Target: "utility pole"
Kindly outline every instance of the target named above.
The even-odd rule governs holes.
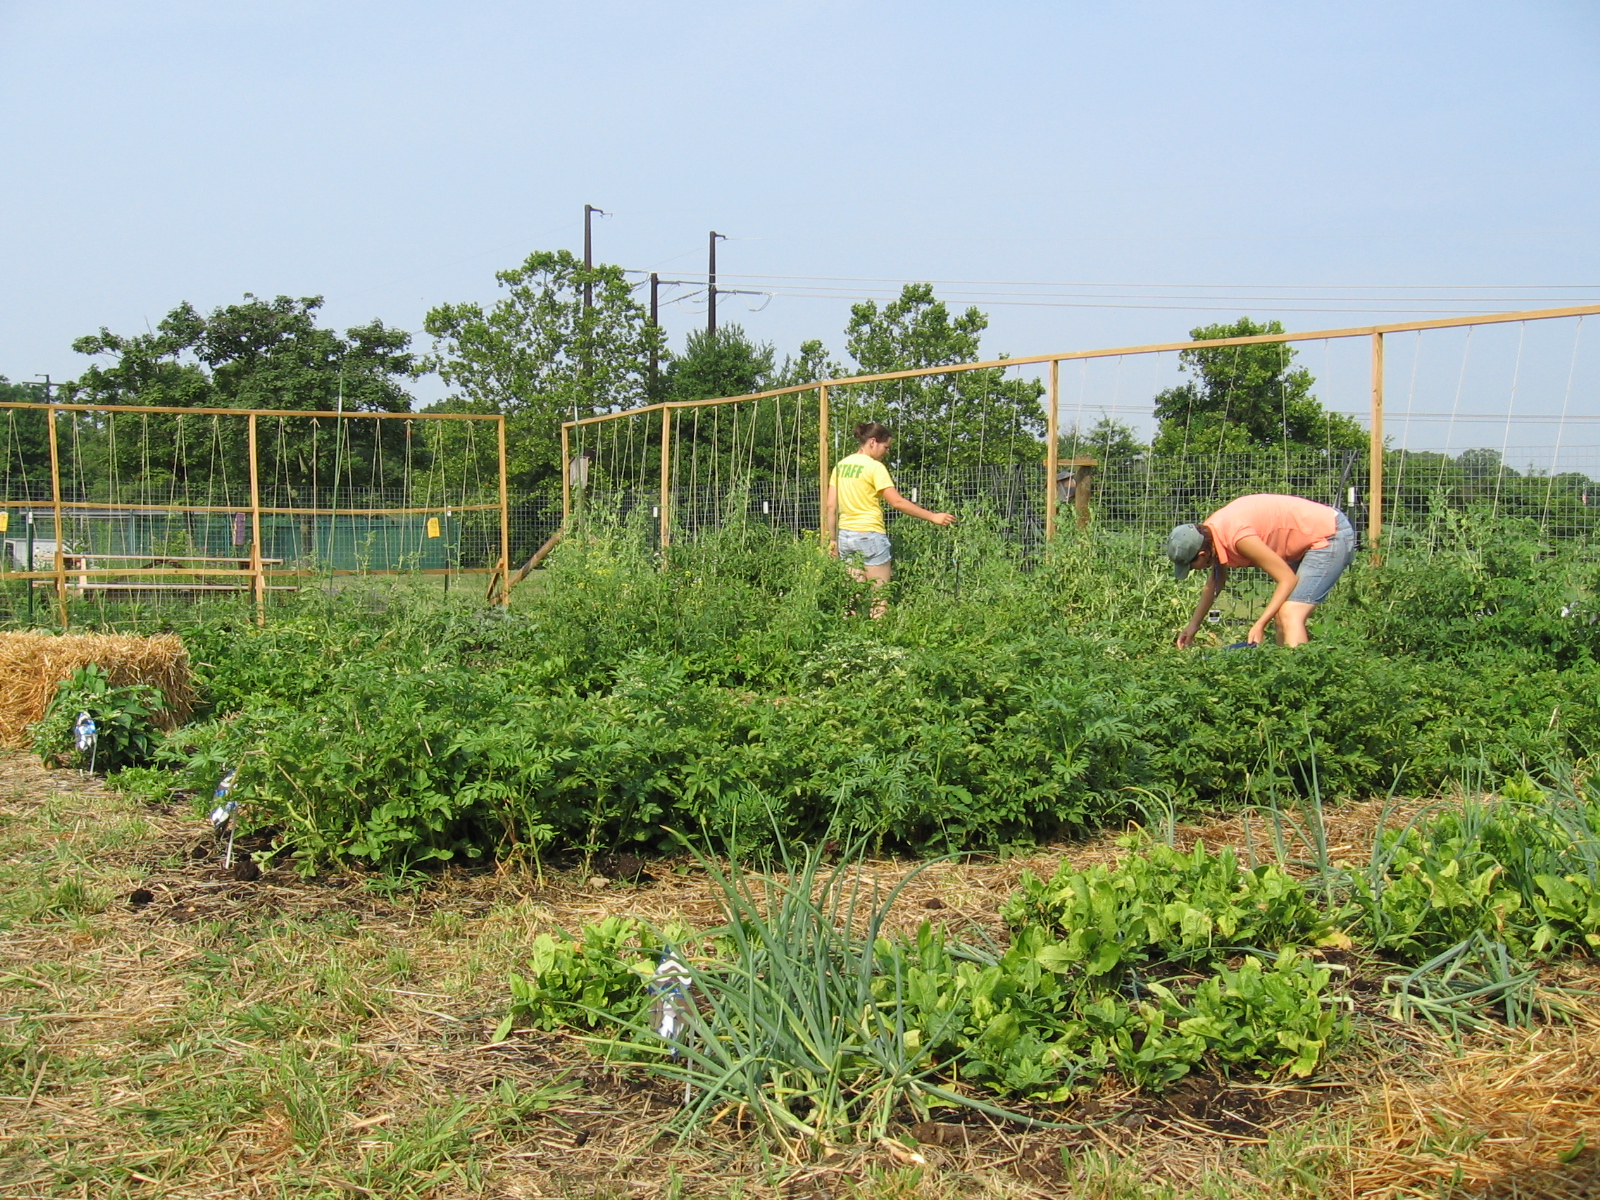
[[[657,272],[651,272],[649,276],[650,290],[649,323],[652,331],[659,330],[658,312],[659,308],[658,300],[659,278]],[[650,385],[652,398],[657,390],[659,361],[658,334],[652,337],[650,356]]]
[[[584,204],[584,248],[583,263],[586,275],[584,287],[584,309],[592,308],[593,302],[593,283],[588,277],[588,273],[592,271],[593,262],[592,251],[592,216],[597,213],[602,216],[608,216],[609,214],[593,205]]]
[[[708,300],[708,333],[714,334],[717,326],[716,303],[717,296],[716,275],[716,249],[718,240],[726,240],[725,236],[711,230],[709,237]]]

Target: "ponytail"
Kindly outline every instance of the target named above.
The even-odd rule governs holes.
[[[869,441],[889,442],[893,435],[889,428],[879,422],[868,421],[857,424],[854,428],[853,432],[859,446]]]

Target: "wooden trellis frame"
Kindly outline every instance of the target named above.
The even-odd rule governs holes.
[[[64,500],[57,418],[61,413],[150,414],[244,418],[247,423],[250,535],[247,566],[235,568],[121,567],[73,567],[73,576],[156,576],[185,578],[218,577],[247,579],[259,620],[264,620],[264,604],[270,578],[321,575],[438,573],[433,571],[273,569],[262,555],[262,515],[328,516],[427,515],[468,512],[498,512],[500,550],[498,560],[491,568],[446,568],[452,574],[490,574],[492,602],[509,605],[508,571],[510,540],[506,423],[502,414],[350,412],[340,411],[15,402],[0,402],[0,410],[25,410],[45,412],[50,456],[51,500],[55,532],[54,569],[11,572],[6,577],[19,580],[52,579],[62,628],[69,626],[67,570],[63,520],[69,511],[115,508],[121,511],[163,513],[239,513],[239,505],[205,505],[188,503],[148,504]],[[260,418],[332,419],[341,422],[375,420],[492,422],[495,426],[498,497],[495,503],[425,505],[371,508],[261,505],[257,427]]]
[[[1600,315],[1600,304],[1555,308],[1341,328],[1063,352],[891,372],[838,377],[736,396],[704,400],[664,402],[562,422],[563,524],[571,517],[570,436],[574,428],[658,412],[662,412],[660,536],[662,547],[669,545],[670,461],[668,456],[671,411],[742,403],[815,391],[819,399],[819,489],[825,494],[831,468],[829,460],[829,388],[1044,364],[1048,364],[1045,465],[1045,537],[1050,542],[1057,532],[1055,487],[1059,465],[1059,367],[1067,361],[1297,342],[1369,338],[1372,345],[1369,444],[1369,492],[1367,545],[1376,555],[1383,531],[1383,497],[1384,339],[1387,334]],[[1087,519],[1086,505],[1078,509],[1080,525]]]

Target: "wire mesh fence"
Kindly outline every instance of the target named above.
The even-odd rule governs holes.
[[[1520,521],[1547,537],[1568,541],[1592,536],[1597,502],[1593,399],[1600,394],[1600,349],[1582,333],[1594,306],[1290,334],[1248,322],[1194,331],[1197,341],[915,369],[790,387],[753,396],[661,404],[621,413],[600,413],[565,425],[578,473],[568,477],[568,500],[633,513],[648,505],[663,543],[735,520],[760,520],[798,533],[820,524],[819,500],[828,466],[853,451],[856,421],[885,421],[895,433],[890,466],[902,494],[927,506],[986,516],[1026,555],[1036,555],[1053,528],[1074,523],[1061,504],[1090,507],[1098,528],[1128,531],[1155,543],[1176,523],[1200,519],[1236,496],[1264,491],[1298,494],[1342,508],[1364,530],[1379,506],[1384,537],[1434,546],[1454,513]],[[1055,438],[1057,476],[1047,481],[1046,449]]]
[[[893,471],[898,490],[915,503],[986,521],[1016,546],[1027,560],[1045,548],[1045,509],[1053,499],[1064,529],[1085,510],[1095,528],[1135,535],[1155,554],[1174,524],[1200,520],[1238,496],[1259,492],[1293,493],[1341,509],[1365,537],[1372,504],[1370,462],[1364,452],[1268,451],[1164,456],[1144,454],[1098,464],[1090,471],[1063,469],[1048,492],[1043,464],[988,466],[950,472],[928,468]],[[1395,450],[1384,455],[1383,535],[1387,543],[1435,548],[1452,521],[1468,516],[1518,522],[1554,542],[1589,542],[1600,528],[1600,473],[1600,451],[1568,447],[1562,472],[1511,467],[1522,452],[1477,448],[1454,454]],[[759,523],[800,536],[814,536],[820,521],[818,484],[759,477],[739,479],[720,488],[680,486],[670,490],[669,524],[674,538],[686,538],[741,522]],[[659,527],[661,493],[655,486],[582,489],[578,509],[615,521],[641,516],[640,528]],[[515,542],[526,546],[560,525],[560,511],[531,501],[514,507]],[[909,518],[890,512],[890,528]]]
[[[107,504],[74,510],[63,519],[64,539],[57,539],[49,498],[18,496],[14,490],[4,503],[3,557],[0,561],[0,624],[50,623],[55,617],[54,580],[36,577],[31,601],[25,574],[52,572],[57,541],[66,543],[68,597],[74,619],[113,623],[156,614],[175,605],[241,597],[240,584],[207,590],[202,583],[165,578],[166,585],[139,596],[128,574],[108,578],[84,574],[83,565],[116,557],[146,568],[175,567],[185,558],[206,557],[206,566],[249,572],[249,509],[226,512],[141,510]],[[300,588],[338,586],[344,577],[387,574],[432,576],[440,589],[477,587],[500,553],[498,506],[475,510],[444,509],[436,516],[382,513],[416,499],[400,490],[356,490],[342,501],[363,512],[261,516],[261,553],[276,570],[268,600]],[[1131,535],[1154,559],[1173,524],[1199,520],[1235,497],[1257,491],[1290,492],[1341,508],[1364,535],[1370,508],[1368,461],[1359,453],[1140,456],[1101,464],[1087,478],[1087,508],[1095,529]],[[1518,520],[1554,543],[1591,542],[1600,526],[1600,452],[1571,449],[1567,462],[1588,461],[1559,473],[1513,469],[1491,452],[1470,449],[1454,456],[1396,451],[1386,455],[1384,534],[1387,545],[1438,548],[1454,520],[1474,515]],[[895,471],[896,486],[913,502],[985,522],[1013,544],[1025,563],[1045,550],[1046,473],[1041,463],[943,471],[932,468]],[[737,479],[721,488],[682,485],[671,491],[669,517],[673,540],[689,540],[739,523],[759,524],[801,539],[814,538],[819,524],[819,487],[790,479]],[[587,518],[635,523],[644,539],[658,537],[661,492],[654,481],[647,488],[584,487],[577,495],[578,512]],[[523,562],[563,524],[560,497],[542,493],[512,496],[507,507],[512,565]],[[1083,482],[1064,470],[1052,492],[1063,530],[1074,527]],[[909,518],[889,513],[890,530]]]
[[[244,595],[263,605],[277,595],[366,575],[399,574],[449,587],[463,575],[489,575],[487,593],[572,520],[622,519],[662,546],[737,524],[760,523],[798,538],[817,535],[828,468],[853,451],[856,421],[887,421],[896,434],[889,466],[907,499],[993,527],[1025,563],[1037,559],[1051,534],[1081,523],[1127,534],[1154,556],[1166,531],[1252,491],[1290,492],[1341,507],[1364,532],[1380,499],[1384,545],[1438,548],[1467,515],[1514,522],[1558,544],[1591,541],[1600,504],[1593,398],[1600,393],[1600,348],[1583,339],[1584,308],[1316,333],[1224,336],[1193,342],[944,366],[799,385],[748,397],[665,403],[561,423],[562,474],[531,493],[508,495],[504,417],[484,414],[394,414],[5,404],[0,453],[0,622],[42,621],[40,592],[48,593],[59,618],[112,619],[119,604],[141,612]],[[1370,443],[1383,445],[1381,497],[1375,497]]]
[[[503,420],[498,417],[7,404],[0,430],[0,623],[128,622],[216,600],[250,599],[260,606],[278,594],[297,591],[308,580],[372,574],[441,575],[491,571],[504,556],[502,481]]]

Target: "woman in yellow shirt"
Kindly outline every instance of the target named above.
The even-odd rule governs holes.
[[[870,580],[876,588],[884,586],[892,577],[892,549],[885,525],[881,499],[897,510],[941,526],[950,526],[957,518],[951,513],[927,510],[901,496],[882,461],[889,451],[892,434],[883,424],[866,421],[854,427],[859,450],[841,460],[833,469],[824,503],[823,526],[829,536],[830,553],[848,560],[860,556],[862,565],[848,567],[857,580]],[[876,600],[871,614],[875,619],[884,613],[884,601]]]

